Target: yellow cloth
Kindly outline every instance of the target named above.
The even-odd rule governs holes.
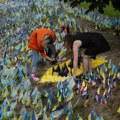
[[[52,76],[52,68],[53,67],[49,68],[46,72],[41,78],[40,82],[42,83],[49,82],[58,82],[60,80],[64,81],[67,77],[62,77],[60,76],[56,73],[55,72]],[[94,60],[92,60],[92,68],[95,68],[105,63],[106,62],[108,61],[102,58],[98,57]],[[68,61],[64,62],[58,65],[60,65],[60,68],[63,67],[64,63],[66,63],[67,67],[70,61],[69,59]],[[80,69],[77,69],[77,75],[80,75],[82,72],[82,66],[81,64]],[[70,68],[68,67],[69,72],[70,70]],[[56,64],[55,69],[57,66]]]

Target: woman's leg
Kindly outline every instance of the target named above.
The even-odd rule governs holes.
[[[32,71],[31,77],[36,81],[37,81],[39,80],[40,79],[36,77],[37,67],[37,63],[39,60],[39,53],[37,51],[33,50],[32,51],[32,58],[31,69],[32,67],[31,73]]]
[[[90,56],[88,59],[89,59],[89,63],[88,68],[89,66],[89,72],[92,73],[92,64]]]
[[[90,70],[91,68],[91,63],[90,56],[86,55],[83,55],[83,75],[85,75],[85,77],[89,67]]]

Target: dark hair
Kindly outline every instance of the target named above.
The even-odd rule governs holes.
[[[49,43],[47,44],[53,44],[54,42],[54,40],[51,36],[47,35],[43,38],[46,40],[49,40]]]
[[[66,29],[67,34],[71,33],[70,32],[69,28],[69,24],[66,25],[68,26],[62,26],[60,32],[61,33]]]
[[[71,49],[73,46],[73,42],[75,41],[74,36],[75,35],[69,34],[65,35],[65,37],[63,39],[64,43],[67,42],[67,44]]]

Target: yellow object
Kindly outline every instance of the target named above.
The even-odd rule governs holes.
[[[119,114],[120,112],[120,106],[117,111]]]
[[[7,62],[7,67],[11,67],[12,63],[9,58]]]
[[[66,80],[67,77],[62,77],[55,74],[52,75],[52,68],[53,67],[49,68],[46,72],[41,78],[40,82],[42,83],[49,82],[58,82],[59,80],[63,80],[62,81]],[[92,68],[95,68],[107,62],[108,61],[102,58],[98,57],[94,60],[92,60]],[[65,62],[64,62],[60,64],[59,65],[61,69],[66,62],[67,67],[70,62],[70,60],[69,60]],[[82,66],[81,64],[80,68],[77,69],[77,75],[83,74],[82,73]],[[69,72],[70,72],[70,68],[68,67]],[[56,64],[55,68],[55,70],[57,66]]]
[[[88,98],[84,103],[84,107],[87,107],[87,105],[89,101]]]
[[[0,3],[7,1],[5,0],[0,0]]]
[[[100,95],[100,86],[97,91],[98,95]]]
[[[91,117],[91,113],[89,113],[88,118],[88,120],[92,120]]]

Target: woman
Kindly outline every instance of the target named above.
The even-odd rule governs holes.
[[[78,65],[78,49],[84,48],[85,50],[83,57],[83,75],[87,75],[86,74],[88,70],[88,67],[90,71],[92,71],[91,60],[91,58],[95,57],[99,54],[107,51],[110,50],[110,47],[108,43],[104,37],[99,33],[86,32],[84,33],[77,33],[73,35],[71,34],[67,34],[64,38],[64,44],[65,46],[68,50],[71,49],[73,50],[73,58],[74,56],[73,65],[73,76],[74,80],[76,77],[76,73]]]
[[[51,46],[55,47],[54,46],[53,44],[56,39],[55,31],[54,33],[53,31],[46,28],[41,28],[39,29],[38,29],[32,32],[30,36],[29,47],[32,51],[32,56],[33,56],[31,65],[32,69],[32,71],[31,76],[34,81],[39,81],[39,79],[40,78],[36,77],[37,67],[37,63],[39,60],[39,58],[40,56],[45,58],[50,61],[56,61],[55,59],[51,58],[44,52],[47,47],[49,46],[53,47]]]

